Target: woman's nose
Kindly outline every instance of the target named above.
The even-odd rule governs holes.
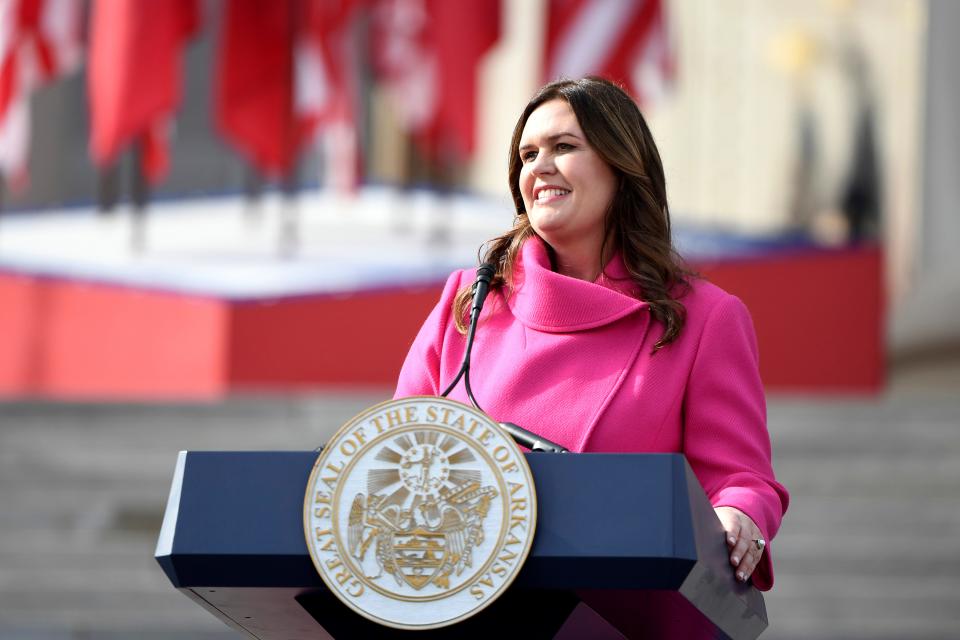
[[[531,172],[535,174],[548,174],[554,171],[553,157],[547,153],[540,153],[533,161],[531,168]]]

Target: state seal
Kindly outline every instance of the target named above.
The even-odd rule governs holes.
[[[346,605],[364,617],[392,628],[418,630],[442,627],[466,619],[489,605],[510,586],[529,553],[536,527],[537,505],[532,475],[524,457],[512,439],[492,419],[465,404],[438,397],[412,397],[383,403],[361,413],[338,430],[319,456],[309,477],[304,506],[304,532],[312,560],[323,581]]]

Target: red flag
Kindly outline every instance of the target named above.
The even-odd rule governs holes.
[[[6,176],[15,189],[24,186],[27,179],[27,159],[29,144],[29,99],[32,92],[44,83],[77,67],[81,55],[80,34],[80,5],[74,0],[0,0],[0,173]]]
[[[299,4],[294,2],[254,0],[232,0],[226,3],[220,52],[216,114],[221,131],[255,167],[267,175],[284,176],[292,169],[301,145],[310,127],[310,122],[294,111],[294,40],[302,15]]]
[[[354,190],[359,182],[360,157],[357,115],[359,102],[357,81],[359,73],[354,34],[362,0],[306,0],[303,27],[298,37],[295,55],[295,87],[294,110],[316,136],[325,157],[326,174],[328,185],[344,190]]]
[[[462,159],[469,157],[476,145],[477,86],[479,63],[500,36],[500,0],[377,0],[374,15],[374,59],[378,74],[386,83],[398,108],[405,127],[413,134],[424,153],[436,160],[452,157]]]
[[[91,153],[98,166],[111,165],[126,146],[138,139],[145,143],[142,149],[145,174],[153,183],[165,174],[168,164],[166,128],[181,99],[181,54],[186,41],[200,24],[197,0],[165,0],[161,2],[145,2],[141,0],[95,0],[91,11],[88,86],[91,115]]]
[[[643,104],[653,103],[666,92],[674,77],[674,63],[662,0],[548,0],[548,14],[545,63],[546,80],[554,80],[561,77],[576,78],[591,74],[600,75],[621,83]]]

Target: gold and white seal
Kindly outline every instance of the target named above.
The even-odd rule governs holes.
[[[305,538],[314,564],[325,583],[350,608],[369,619],[394,628],[418,630],[442,627],[466,619],[489,605],[510,586],[525,561],[535,534],[537,508],[533,479],[525,458],[510,437],[489,417],[462,403],[435,397],[414,397],[382,403],[353,418],[334,435],[318,458],[308,481],[304,509]]]

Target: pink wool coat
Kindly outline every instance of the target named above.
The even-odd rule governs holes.
[[[579,280],[552,272],[544,243],[535,236],[523,245],[515,272],[513,292],[492,291],[481,314],[471,359],[471,383],[479,405],[495,420],[513,422],[578,452],[683,452],[714,506],[733,506],[752,517],[768,542],[775,536],[788,503],[788,491],[774,479],[763,389],[759,378],[757,346],[750,316],[740,300],[711,284],[697,280],[682,301],[686,309],[686,323],[678,339],[654,354],[652,350],[664,327],[651,319],[647,304],[627,294],[634,288],[621,259],[615,256],[595,283]],[[439,301],[418,334],[403,365],[395,397],[440,394],[456,374],[463,358],[465,339],[456,329],[451,305],[458,290],[473,283],[475,270],[460,270],[450,275]],[[769,546],[752,578],[757,589],[770,589],[774,580]],[[449,397],[469,403],[461,382]]]

